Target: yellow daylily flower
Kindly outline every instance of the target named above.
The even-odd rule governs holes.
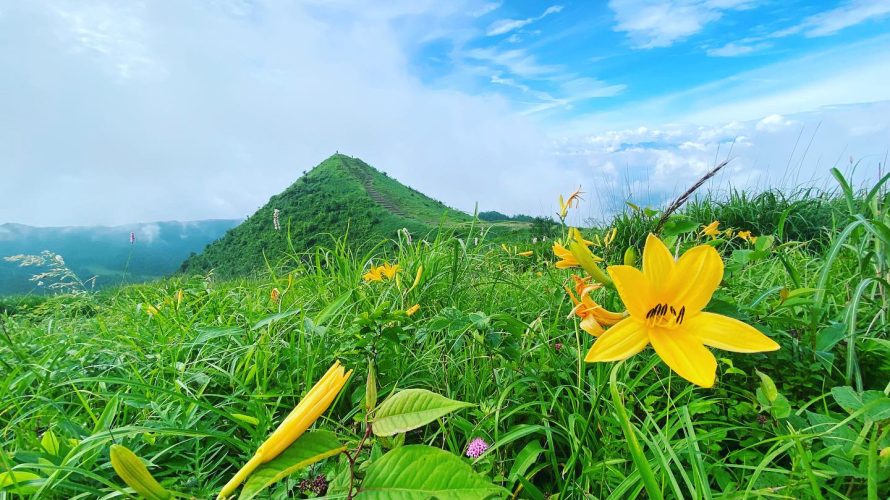
[[[407,316],[411,316],[417,312],[420,308],[420,304],[416,304],[406,310],[406,314]]]
[[[571,251],[567,249],[559,242],[555,242],[552,247],[553,252],[559,260],[555,263],[555,267],[559,269],[565,269],[579,266],[577,259],[572,255]]]
[[[270,300],[273,302],[278,302],[280,298],[280,291],[276,288],[272,288],[270,292]]]
[[[735,235],[738,237],[750,243],[755,243],[757,238],[754,235],[753,237],[751,231],[740,231]]]
[[[716,375],[716,359],[707,346],[735,352],[750,353],[778,350],[780,345],[754,328],[736,319],[701,310],[706,306],[723,277],[723,262],[716,250],[709,245],[699,245],[687,251],[676,261],[670,251],[659,238],[650,234],[644,247],[642,270],[628,266],[609,266],[608,271],[623,302],[630,315],[598,337],[585,359],[588,363],[623,360],[640,352],[651,343],[659,357],[676,373],[690,382],[703,387],[713,387]]]
[[[609,311],[598,304],[590,297],[589,292],[601,287],[601,285],[589,285],[588,279],[573,275],[577,296],[573,293],[569,287],[564,288],[575,305],[569,315],[575,314],[582,319],[580,326],[586,332],[594,336],[598,336],[603,333],[603,326],[610,326],[615,324],[625,318],[627,314]]]
[[[576,190],[571,194],[565,201],[562,195],[559,196],[560,213],[559,211],[560,219],[564,219],[567,215],[569,208],[577,207],[579,203],[582,199],[580,195],[584,193],[581,190],[581,186]]]
[[[380,267],[380,271],[384,277],[388,279],[392,279],[400,269],[400,265],[396,264],[391,264],[387,262],[383,262],[385,263]]]
[[[382,281],[383,277],[379,267],[372,267],[368,272],[363,275],[363,280],[366,282],[378,281]]]
[[[344,368],[337,360],[322,378],[318,381],[271,435],[259,447],[253,456],[222,489],[217,498],[222,499],[228,498],[250,475],[259,466],[273,459],[285,450],[305,432],[327,409],[342,389],[353,370],[344,373]]]
[[[364,281],[368,282],[375,281],[381,281],[385,279],[391,279],[397,274],[400,269],[400,265],[396,264],[391,264],[385,261],[383,265],[377,266],[372,266],[370,270],[365,274],[363,276]]]
[[[720,235],[720,231],[718,229],[720,223],[716,220],[706,226],[703,226],[702,234],[708,236],[709,236],[713,239]]]
[[[184,295],[183,289],[179,289],[175,294],[175,298],[177,305],[180,305],[183,299]]]

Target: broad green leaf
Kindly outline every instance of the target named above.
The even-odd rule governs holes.
[[[268,487],[293,473],[321,460],[338,454],[345,450],[346,446],[342,445],[334,432],[320,430],[305,433],[277,457],[256,469],[246,482],[239,497],[240,500],[248,500],[255,497]]]
[[[838,404],[840,406],[849,413],[853,413],[862,407],[863,403],[862,397],[858,394],[849,386],[832,387],[831,392],[833,397]]]
[[[372,429],[376,436],[388,436],[409,431],[420,427],[456,410],[474,405],[469,403],[453,400],[435,393],[422,389],[406,389],[395,394],[382,403],[376,411]]]
[[[694,231],[699,227],[698,223],[684,216],[671,216],[664,225],[662,234],[666,236],[674,236]]]
[[[255,324],[253,325],[252,330],[257,330],[270,324],[278,321],[295,315],[300,313],[300,309],[294,309],[296,310],[287,311],[271,315],[268,316],[260,320]]]
[[[327,320],[331,318],[336,313],[342,309],[350,298],[352,294],[352,290],[350,289],[341,295],[331,303],[323,310],[321,311],[315,319],[315,324],[320,326],[325,324]]]
[[[9,471],[7,472],[0,472],[0,491],[4,492],[8,492],[20,495],[32,495],[38,491],[41,483],[43,482],[43,478],[31,472],[17,471]]]
[[[777,399],[778,395],[778,391],[775,384],[771,378],[767,375],[759,371],[756,371],[756,374],[760,377],[761,381],[761,387],[765,396],[769,402],[773,402]]]
[[[516,481],[520,476],[524,476],[528,469],[537,461],[539,456],[544,450],[539,441],[535,440],[526,444],[516,456],[507,478],[512,481]]]
[[[456,456],[439,449],[423,445],[407,445],[389,452],[375,462],[369,467],[359,493],[356,498],[360,500],[426,500],[432,498],[439,500],[483,499],[508,494],[506,490],[493,484],[486,478],[476,473],[471,466]]]
[[[52,456],[58,456],[60,449],[60,443],[58,437],[54,434],[52,430],[47,430],[43,435],[41,439],[41,446],[46,453]]]

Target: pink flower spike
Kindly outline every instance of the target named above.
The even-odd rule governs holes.
[[[466,452],[466,456],[474,459],[479,457],[483,454],[489,449],[489,445],[486,441],[481,438],[474,438],[469,444]]]

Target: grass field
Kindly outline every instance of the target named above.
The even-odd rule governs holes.
[[[321,391],[335,399],[314,425],[262,471],[288,476],[276,482],[249,478],[242,495],[275,498],[327,495],[332,498],[719,498],[887,498],[890,493],[890,342],[888,338],[888,197],[882,183],[859,191],[838,177],[841,187],[836,194],[801,192],[796,195],[735,193],[724,200],[693,200],[659,227],[660,212],[629,209],[608,228],[585,229],[583,237],[602,243],[589,249],[606,259],[599,269],[625,262],[639,267],[646,235],[653,230],[679,255],[701,244],[716,248],[726,265],[721,281],[705,310],[747,322],[782,347],[778,351],[744,354],[716,349],[716,385],[702,388],[674,373],[651,347],[621,362],[584,362],[595,339],[581,328],[567,289],[583,269],[556,269],[550,241],[516,241],[515,248],[449,237],[444,230],[429,244],[418,237],[382,247],[387,254],[356,254],[342,241],[333,239],[324,247],[274,263],[262,279],[220,281],[211,274],[174,277],[158,282],[88,294],[5,301],[0,325],[0,498],[113,498],[137,493],[212,499],[252,455],[299,402],[337,359],[353,373],[341,391]],[[160,485],[146,484],[143,471],[123,473],[112,465],[108,452],[115,442],[136,453]],[[606,285],[588,293],[603,308],[619,313],[628,299]],[[385,261],[399,266],[391,278],[363,279],[371,267]],[[702,227],[718,220],[720,234],[703,235]],[[314,416],[301,409],[295,418],[311,425]]]

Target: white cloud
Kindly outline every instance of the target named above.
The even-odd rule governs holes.
[[[393,25],[442,26],[474,9],[466,4],[410,1],[389,3],[379,9],[358,9],[349,1],[302,3],[266,1],[240,3],[239,14],[217,4],[182,2],[146,2],[137,8],[111,1],[15,2],[5,4],[0,29],[7,43],[0,44],[0,157],[0,221],[61,225],[240,217],[248,215],[307,170],[337,150],[360,157],[406,183],[459,208],[472,211],[476,200],[490,200],[491,207],[520,211],[536,190],[554,190],[559,181],[541,172],[557,172],[544,132],[534,122],[517,114],[504,99],[424,86],[412,72],[402,33],[396,33]],[[117,68],[136,56],[162,71],[129,71],[124,78]],[[515,178],[537,179],[524,187],[514,187]]]
[[[617,23],[614,31],[626,32],[637,48],[653,48],[669,46],[699,32],[708,24],[721,18],[724,10],[749,8],[753,2],[745,0],[609,0],[609,6],[615,16]]]
[[[489,36],[499,36],[517,30],[542,19],[549,15],[558,13],[562,11],[563,7],[559,5],[554,5],[549,7],[539,16],[522,19],[502,19],[494,21],[489,27],[486,33]]]
[[[772,47],[770,43],[763,42],[750,44],[731,42],[720,47],[707,49],[706,52],[708,56],[717,57],[736,57],[751,54]]]
[[[871,20],[879,19],[890,15],[890,3],[886,0],[854,0],[848,1],[834,9],[828,10],[805,19],[797,29],[803,31],[806,36],[815,37],[832,35],[846,28]]]
[[[758,121],[754,129],[761,131],[777,131],[792,125],[795,123],[779,114],[772,114]]]
[[[835,106],[789,116],[771,115],[756,120],[709,125],[675,124],[658,127],[638,127],[563,138],[556,147],[564,157],[571,157],[575,163],[588,166],[582,181],[585,187],[605,185],[609,187],[594,202],[593,212],[608,213],[622,208],[627,200],[643,204],[658,205],[670,201],[694,182],[719,160],[731,159],[730,165],[706,186],[704,190],[720,191],[730,186],[757,190],[770,187],[791,189],[807,182],[830,187],[833,182],[827,172],[831,166],[846,167],[849,155],[861,162],[855,179],[860,182],[875,179],[890,143],[890,119],[884,118],[868,129],[855,130],[856,123],[875,122],[876,117],[890,117],[890,101],[858,105]]]

